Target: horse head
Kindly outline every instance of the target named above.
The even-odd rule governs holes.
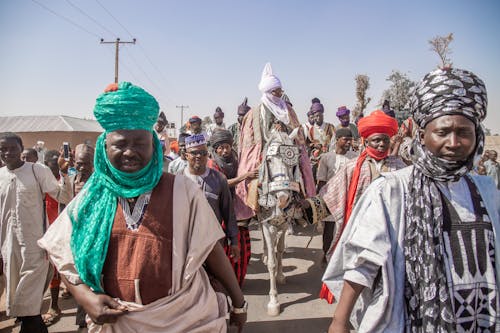
[[[287,134],[283,132],[276,131],[271,136],[264,148],[263,160],[259,170],[259,181],[260,185],[259,189],[260,221],[265,222],[284,223],[293,213],[293,209],[290,210],[292,202],[296,193],[300,193],[303,189],[302,178],[299,165],[300,150],[293,142]]]

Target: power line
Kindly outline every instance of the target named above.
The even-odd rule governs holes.
[[[74,4],[69,0],[67,0],[65,1],[75,9],[92,21],[104,30],[111,34],[111,35],[116,36],[116,34],[111,31],[99,22],[84,11],[80,8]]]
[[[115,38],[117,39],[113,42],[108,42],[101,38],[100,43],[103,44],[115,44],[115,83],[118,83],[118,77],[119,57],[119,48],[120,44],[135,44],[137,39],[133,38],[133,41],[120,41],[120,38]]]
[[[131,38],[133,38],[132,34],[125,28],[126,27],[119,22],[117,18],[113,16],[111,12],[102,5],[99,0],[96,0],[96,1],[108,14],[128,33]]]
[[[54,15],[64,20],[83,31],[89,34],[98,38],[100,38],[100,36],[92,32],[80,25],[74,22],[68,18],[60,14],[49,8],[43,4],[35,0],[31,0],[38,5],[42,8],[48,11]]]
[[[95,0],[102,9],[121,27],[124,31],[128,33],[131,38],[133,37],[130,31],[111,13],[99,0]],[[140,43],[137,43],[144,55],[148,61],[152,66],[160,75],[165,82],[170,86],[170,85],[163,74],[147,54],[144,48]],[[162,90],[155,81],[151,79],[151,78],[135,59],[130,52],[128,54],[139,69],[148,80],[161,92]]]
[[[158,91],[159,93],[163,90],[146,72],[132,54],[127,48],[124,48],[124,50],[127,50],[128,54],[128,55],[137,67],[142,73],[151,83]],[[165,98],[172,104],[169,98]]]

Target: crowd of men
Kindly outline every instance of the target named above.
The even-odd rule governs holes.
[[[298,148],[302,185],[299,199],[292,203],[301,209],[307,220],[323,233],[323,265],[327,266],[322,284],[318,281],[319,297],[338,303],[328,332],[348,332],[351,326],[361,332],[446,332],[457,331],[500,332],[500,274],[499,167],[496,150],[484,151],[484,134],[481,123],[486,116],[487,98],[485,85],[474,73],[454,68],[437,69],[424,77],[411,96],[412,116],[400,125],[386,100],[381,109],[353,119],[347,106],[337,107],[338,126],[324,122],[325,107],[317,97],[312,100],[305,124],[300,124],[290,99],[284,94],[281,82],[267,63],[258,86],[263,96],[253,109],[246,98],[237,108],[238,122],[226,128],[223,109],[216,107],[213,123],[205,128],[200,117],[192,116],[175,141],[166,132],[167,119],[153,96],[141,88],[126,82],[110,85],[96,100],[94,115],[105,131],[94,145],[78,144],[68,159],[60,151],[25,148],[20,137],[13,132],[0,135],[0,167],[1,279],[5,284],[7,314],[20,322],[22,332],[43,332],[62,315],[58,304],[61,282],[78,304],[77,325],[91,332],[226,332],[226,315],[242,331],[248,306],[242,291],[251,253],[249,223],[259,219],[258,194],[265,179],[259,171],[267,143],[275,132],[287,133]],[[48,287],[51,297],[49,312],[41,314],[42,298]]]

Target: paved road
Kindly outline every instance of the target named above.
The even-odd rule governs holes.
[[[323,270],[320,264],[322,256],[321,245],[321,236],[310,227],[305,228],[297,227],[295,234],[287,236],[286,244],[287,248],[283,261],[287,284],[278,286],[281,308],[281,314],[277,317],[267,316],[266,309],[269,287],[267,269],[260,260],[262,252],[262,237],[256,226],[252,226],[251,230],[252,244],[252,255],[246,281],[243,290],[249,303],[248,322],[244,329],[245,333],[285,332],[296,333],[326,333],[334,307],[317,298],[320,287],[320,280]],[[48,328],[50,332],[64,333],[77,332],[74,323],[76,310],[74,300],[61,300],[63,315],[60,321]],[[13,327],[14,321],[5,317],[4,297],[0,302],[0,332],[19,332],[19,327]],[[46,297],[44,310],[48,307],[48,297]],[[231,328],[230,333],[237,332]]]

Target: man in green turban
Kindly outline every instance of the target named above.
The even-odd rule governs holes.
[[[218,240],[225,236],[211,208],[199,188],[187,178],[162,172],[162,148],[153,127],[158,115],[159,108],[155,98],[142,89],[127,82],[111,85],[97,99],[93,114],[106,131],[97,139],[94,163],[95,170],[77,197],[72,201],[39,242],[40,246],[48,251],[50,259],[60,273],[63,281],[90,318],[89,332],[207,332],[226,332],[226,301],[223,294],[217,293],[212,288],[203,264],[226,289],[234,307],[231,312],[231,321],[241,328],[246,320],[246,303],[225,253]]]

